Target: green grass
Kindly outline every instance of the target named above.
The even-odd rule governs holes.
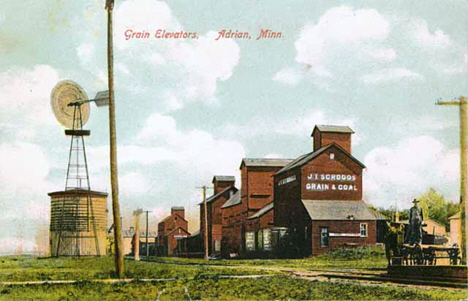
[[[16,282],[23,281],[67,280],[76,280],[83,281],[95,279],[106,279],[114,277],[114,258],[110,257],[52,258],[17,257],[0,257],[0,281]],[[272,274],[272,271],[260,271],[241,269],[188,266],[183,266],[171,264],[155,263],[146,262],[142,261],[138,262],[127,260],[125,262],[125,278],[140,278],[138,279],[156,278],[192,277],[202,275],[234,275],[257,274]]]
[[[362,269],[386,269],[387,265],[387,260],[385,256],[385,252],[383,247],[358,247],[352,248],[339,249],[323,255],[302,259],[272,259],[240,260],[224,260],[208,261],[201,259],[171,258],[156,258],[155,260],[172,262],[205,264],[220,265],[255,266],[264,266],[280,268],[287,268],[305,270],[339,270]]]
[[[76,284],[9,287],[0,288],[0,300],[129,300],[155,300],[160,292],[160,300],[189,300],[185,289],[193,300],[328,300],[465,300],[468,296],[468,290],[454,290],[432,289],[420,290],[386,286],[362,285],[347,283],[313,282],[305,280],[282,277],[259,279],[210,279],[202,278],[195,280],[177,280],[172,282],[154,283],[135,282],[123,284],[112,284],[81,282]]]
[[[357,248],[338,250],[325,255],[312,258],[289,260],[232,260],[208,261],[193,259],[167,258],[161,259],[181,263],[206,263],[220,265],[215,267],[154,262],[143,262],[125,261],[125,277],[135,279],[158,278],[177,278],[173,281],[116,283],[90,282],[94,279],[107,279],[114,276],[114,257],[60,258],[9,257],[0,257],[0,281],[80,280],[73,284],[55,284],[0,286],[0,300],[155,300],[160,293],[160,300],[189,300],[186,289],[192,299],[215,300],[464,300],[468,298],[468,290],[435,288],[409,288],[402,286],[356,284],[348,282],[313,281],[290,277],[289,274],[266,270],[256,270],[251,267],[287,268],[300,270],[315,269],[326,269],[343,270],[348,269],[385,268],[386,262],[382,248]],[[221,279],[219,275],[248,275],[263,274],[273,277],[257,279]]]

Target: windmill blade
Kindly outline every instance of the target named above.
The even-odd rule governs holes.
[[[94,99],[94,101],[98,107],[107,106],[109,105],[109,91],[107,90],[105,91],[101,91],[97,93]]]
[[[74,82],[66,80],[56,84],[51,93],[51,106],[54,114],[58,122],[69,129],[79,129],[81,125],[79,122],[79,118],[76,119],[75,124],[73,124],[75,107],[68,104],[79,101],[84,101],[88,99],[86,94],[82,87]],[[90,111],[90,107],[89,103],[83,103],[81,107],[82,126],[86,123],[89,118]]]

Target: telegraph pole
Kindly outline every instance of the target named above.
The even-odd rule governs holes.
[[[109,118],[110,140],[110,171],[111,181],[112,201],[114,228],[115,250],[115,255],[116,273],[118,278],[123,278],[124,274],[123,247],[122,233],[120,215],[119,194],[118,183],[117,160],[116,137],[115,112],[114,91],[113,68],[113,16],[114,0],[106,0],[107,20],[107,36],[108,46],[107,50],[108,66],[108,79],[109,101]]]
[[[204,210],[203,208],[204,216],[204,260],[208,260],[209,253],[209,249],[208,224],[208,214],[206,198],[206,191],[207,187],[205,185],[201,187],[197,187],[197,188],[201,188],[203,193],[203,204]]]
[[[146,257],[148,261],[149,259],[149,228],[148,217],[148,213],[152,211],[145,211],[146,213]]]
[[[139,253],[139,228],[140,214],[143,212],[142,209],[139,209],[134,211],[135,221],[135,228],[134,247],[134,259],[135,261],[139,261],[140,260]]]
[[[209,253],[208,226],[208,215],[206,197],[206,186],[204,186],[202,187],[203,191],[203,195],[204,211],[204,233],[205,231],[204,240],[204,256],[205,260],[208,260]]]
[[[466,221],[466,217],[467,205],[466,200],[468,184],[467,182],[468,178],[467,165],[467,132],[468,128],[467,113],[467,98],[463,96],[457,100],[445,101],[437,101],[436,105],[459,106],[460,128],[460,222],[461,249],[462,257],[462,262],[465,266],[467,262],[467,239],[466,234],[468,233]]]

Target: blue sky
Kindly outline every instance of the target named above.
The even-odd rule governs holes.
[[[198,217],[196,205],[201,199],[201,191],[196,186],[210,185],[213,174],[235,175],[240,186],[238,168],[243,157],[271,157],[294,158],[312,149],[310,134],[315,124],[349,125],[356,133],[353,137],[353,154],[367,166],[364,178],[364,199],[375,206],[408,208],[412,199],[432,187],[454,201],[458,195],[458,113],[456,108],[434,106],[436,99],[452,99],[467,92],[468,39],[466,34],[468,6],[465,1],[259,1],[191,1],[117,0],[115,11],[115,72],[120,188],[122,213],[126,217],[137,207],[152,210],[151,227],[168,214],[171,206],[186,206],[192,231],[196,230]],[[0,219],[5,229],[0,236],[0,246],[9,253],[17,249],[33,250],[47,232],[49,213],[48,192],[64,189],[69,141],[50,109],[50,91],[59,80],[70,79],[80,84],[90,97],[107,88],[106,41],[106,17],[103,0],[71,1],[56,0],[38,1],[3,1],[0,6],[0,177],[2,213]],[[107,110],[92,105],[90,118],[85,127],[93,132],[87,143],[92,189],[109,191]],[[157,30],[197,32],[199,39],[124,39],[127,29],[152,32]],[[215,39],[222,29],[251,33],[253,39]],[[282,39],[254,40],[261,28],[282,32]],[[124,225],[129,227],[131,218],[125,218]]]

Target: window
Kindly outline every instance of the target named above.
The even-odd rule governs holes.
[[[365,223],[361,223],[360,226],[360,235],[363,237],[367,237],[367,224]]]
[[[254,251],[255,249],[255,232],[247,232],[245,233],[246,247],[247,251]]]
[[[330,160],[334,160],[335,156],[335,154],[334,153],[330,153]]]
[[[320,230],[321,234],[321,238],[320,243],[321,243],[321,247],[327,247],[329,243],[329,235],[328,228],[326,227],[321,227]]]
[[[263,249],[264,251],[268,251],[272,250],[272,240],[271,229],[263,229]]]

